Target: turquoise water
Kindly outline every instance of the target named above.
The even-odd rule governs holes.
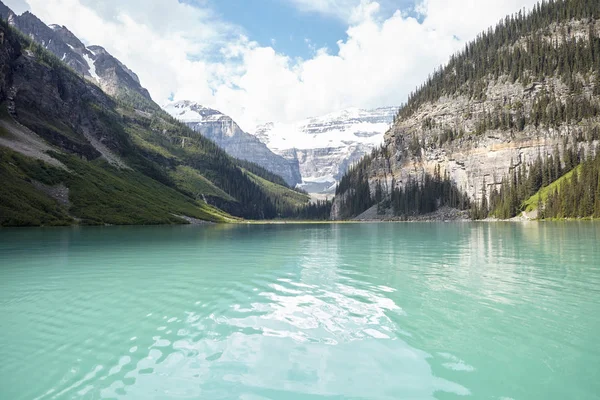
[[[600,392],[600,225],[591,223],[465,224],[405,224],[134,227],[0,230],[0,399],[338,399],[597,399]]]

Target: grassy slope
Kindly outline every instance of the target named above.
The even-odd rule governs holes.
[[[288,188],[277,184],[260,177],[246,170],[244,171],[250,178],[253,181],[263,189],[271,198],[276,199],[274,198],[280,199],[285,202],[294,207],[299,207],[305,205],[309,202],[310,198],[307,194],[300,193]]]
[[[7,149],[0,148],[0,173],[4,185],[0,191],[0,225],[6,226],[19,225],[64,225],[75,223],[71,216],[81,219],[81,224],[162,224],[185,223],[173,214],[187,216],[199,219],[217,222],[232,221],[231,217],[221,211],[202,202],[197,201],[138,172],[115,169],[102,161],[86,162],[70,155],[54,154],[54,156],[66,165],[72,173],[48,165],[38,160],[34,160]],[[50,186],[63,183],[70,189],[69,198],[71,205],[69,211],[45,194],[35,189],[30,181],[35,180]]]
[[[187,166],[179,165],[173,170],[169,172],[169,176],[171,177],[178,188],[191,194],[196,198],[201,198],[202,195],[219,197],[231,201],[235,201],[235,199],[221,189],[216,186],[196,170]]]
[[[522,207],[523,211],[530,212],[536,210],[538,205],[538,201],[541,197],[543,203],[547,200],[548,196],[561,186],[564,182],[570,180],[574,172],[580,170],[581,166],[578,166],[558,179],[547,186],[542,188],[535,194],[525,201],[523,202]]]
[[[63,171],[52,168],[43,163],[22,156],[9,150],[0,147],[0,175],[2,182],[0,190],[0,226],[34,226],[43,225],[47,226],[68,225],[74,222],[65,209],[59,205],[57,201],[51,198],[35,188],[29,179],[30,174],[34,174],[38,179],[52,185],[60,182]]]

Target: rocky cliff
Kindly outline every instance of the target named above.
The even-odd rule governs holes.
[[[190,101],[177,101],[165,105],[162,107],[174,117],[183,122],[195,131],[212,140],[229,154],[236,158],[256,163],[271,172],[281,176],[292,188],[302,182],[297,160],[293,157],[286,158],[274,153],[263,143],[255,137],[245,132],[228,116],[216,110],[211,109]]]
[[[29,12],[17,15],[0,1],[0,17],[29,37],[44,48],[52,53],[77,73],[101,87],[105,92],[113,96],[122,97],[139,95],[147,100],[151,100],[150,94],[141,85],[137,75],[130,70],[121,62],[111,55],[103,48],[99,46],[86,46],[70,31],[65,26],[53,25],[48,26],[33,14]]]
[[[438,71],[410,97],[409,101],[400,110],[391,129],[385,135],[384,150],[369,158],[362,167],[370,188],[371,204],[375,202],[376,186],[381,185],[385,198],[389,198],[395,188],[405,187],[408,182],[422,181],[426,175],[433,176],[437,168],[476,203],[482,202],[482,192],[488,195],[500,186],[503,180],[518,167],[530,165],[539,157],[544,160],[559,152],[561,159],[568,149],[582,156],[593,152],[597,145],[600,110],[600,3],[590,0],[581,2],[561,1],[538,6],[528,15],[517,15],[509,17],[468,45],[464,51],[452,58],[446,67]],[[336,219],[349,216],[344,211],[344,203],[352,201],[355,191],[352,187],[338,193],[331,216]]]
[[[255,130],[254,135],[267,145],[271,150],[287,159],[298,162],[302,179],[302,188],[312,194],[333,195],[337,182],[347,170],[349,166],[376,147],[382,144],[384,133],[389,127],[398,107],[386,107],[370,110],[356,109],[349,109],[292,123],[271,123],[260,126]]]

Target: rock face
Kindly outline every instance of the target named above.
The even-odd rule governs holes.
[[[484,183],[488,197],[494,187],[499,188],[503,179],[516,167],[534,162],[538,157],[547,158],[558,151],[563,159],[565,149],[569,148],[580,154],[593,154],[599,141],[589,133],[596,130],[600,121],[597,115],[577,117],[584,114],[583,109],[600,106],[598,70],[584,74],[570,75],[575,83],[570,86],[565,83],[565,78],[557,73],[524,82],[504,74],[495,77],[490,74],[475,84],[468,82],[462,86],[416,105],[409,103],[410,112],[398,119],[385,135],[385,152],[367,162],[366,171],[372,199],[378,182],[386,196],[396,187],[404,187],[409,180],[420,181],[427,174],[432,175],[437,167],[476,202],[481,201]],[[507,51],[515,53],[531,46],[533,39],[541,37],[557,49],[567,41],[571,47],[575,42],[584,43],[592,33],[600,34],[600,21],[587,20],[583,21],[571,20],[561,24],[553,24],[512,44]],[[353,195],[352,188],[344,193],[339,193],[332,208],[332,219],[341,219],[341,206],[345,199]],[[483,84],[481,96],[473,96],[472,86]],[[441,74],[451,77],[456,72],[447,68]],[[574,118],[564,118],[565,113],[571,113]],[[545,121],[540,120],[539,115],[544,115]],[[502,123],[503,118],[511,123]]]
[[[179,101],[164,105],[163,109],[177,119],[183,122],[195,131],[212,140],[229,154],[236,158],[256,163],[267,170],[283,177],[287,184],[293,187],[302,182],[297,160],[292,157],[288,159],[276,154],[257,138],[245,132],[228,116],[216,110],[208,108],[190,101]]]
[[[440,165],[442,171],[447,171],[453,181],[473,199],[480,200],[482,186],[485,179],[489,194],[492,186],[499,185],[511,168],[532,162],[539,156],[550,156],[557,146],[562,151],[564,139],[572,134],[583,133],[583,126],[566,126],[558,128],[546,128],[527,125],[523,131],[516,129],[507,132],[501,129],[489,130],[483,135],[474,134],[477,124],[488,110],[500,109],[510,104],[523,103],[525,113],[529,113],[539,93],[554,90],[558,93],[567,92],[560,80],[550,79],[545,82],[532,85],[533,89],[524,87],[519,83],[512,83],[505,77],[490,83],[486,92],[486,101],[476,103],[464,96],[443,97],[420,108],[411,118],[400,120],[386,135],[385,139],[394,153],[388,160],[377,159],[373,163],[373,185],[379,179],[387,190],[391,190],[392,179],[400,186],[410,178],[418,179],[426,173],[433,174],[435,167]],[[439,146],[439,138],[443,133],[441,126],[461,126],[460,131],[465,132],[463,136]],[[419,144],[418,149],[411,148],[414,135],[419,135]],[[435,127],[422,129],[430,120]],[[587,147],[584,142],[580,146]]]
[[[271,123],[260,126],[256,129],[254,135],[267,145],[273,151],[290,160],[298,160],[302,177],[302,188],[312,194],[333,195],[338,181],[351,165],[373,149],[383,143],[384,133],[390,126],[398,107],[386,107],[371,110],[355,109],[350,109],[289,124],[279,123]]]
[[[35,42],[52,53],[80,75],[96,84],[107,93],[113,96],[118,96],[135,94],[140,95],[146,99],[151,100],[150,94],[141,85],[137,75],[130,70],[122,63],[111,55],[103,48],[99,46],[86,46],[71,32],[65,26],[53,25],[48,26],[33,14],[29,12],[17,15],[0,1],[0,17],[8,21],[10,25],[16,28],[28,36]]]

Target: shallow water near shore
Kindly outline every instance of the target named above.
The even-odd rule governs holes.
[[[198,399],[457,399],[596,399],[600,389],[600,224],[590,222],[534,223],[459,223],[287,225],[243,225],[26,229],[0,229],[0,399]]]

